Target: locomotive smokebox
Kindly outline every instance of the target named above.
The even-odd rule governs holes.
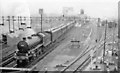
[[[26,53],[29,49],[29,48],[28,44],[24,41],[20,41],[17,45],[17,47],[19,51],[19,52],[23,52]]]

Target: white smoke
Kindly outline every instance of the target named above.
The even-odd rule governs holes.
[[[21,39],[23,37],[27,37],[33,35],[31,34],[36,34],[36,32],[32,29],[26,29],[22,34]]]
[[[0,11],[1,9],[0,15],[5,16],[15,16],[15,17],[19,16],[23,17],[27,17],[26,21],[25,19],[26,27],[24,28],[32,26],[30,24],[30,12],[29,7],[26,1],[24,0],[1,0],[1,4]],[[15,33],[13,34],[9,34],[10,37],[17,37],[23,32],[19,31],[15,31]],[[8,30],[8,26],[9,28],[8,23],[6,27],[3,27],[3,30],[7,28],[6,32],[1,32],[4,33],[8,33],[9,31]],[[15,30],[18,30],[18,25],[19,24],[15,23]]]
[[[14,12],[15,16],[19,16],[26,17],[26,19],[25,23],[27,24],[26,27],[30,27],[30,11],[28,6],[26,2],[23,3],[17,7],[16,7]]]

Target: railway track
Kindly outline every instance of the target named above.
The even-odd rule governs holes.
[[[13,55],[14,57],[14,52],[12,53],[7,56],[3,58],[2,57],[2,62],[0,64],[1,67],[4,67],[10,63],[14,61]]]
[[[65,71],[69,71],[71,67],[72,68],[73,66],[74,70],[73,70],[73,73],[76,73],[77,71],[81,71],[82,69],[87,63],[90,62],[90,52],[91,50],[94,50],[94,54],[96,52],[96,49],[95,48],[98,48],[98,49],[101,48],[104,45],[104,41],[103,41],[104,35],[101,38],[101,40],[97,44],[92,47],[90,49],[88,49],[89,47],[88,48],[85,48],[85,50],[72,62],[67,66],[65,68],[61,70],[62,72],[61,73],[64,73]],[[77,63],[78,66],[75,68],[76,65],[75,64]],[[86,56],[86,58],[84,58]],[[83,59],[81,60],[81,59]],[[81,63],[81,62],[83,62]],[[77,63],[78,62],[78,63]],[[78,65],[79,64],[79,65]],[[75,65],[75,66],[74,66]]]
[[[75,71],[72,72],[75,73],[79,71],[82,71],[87,64],[91,62],[90,58],[90,54],[84,61],[84,62],[77,67]],[[104,45],[102,43],[98,48],[100,48]]]
[[[14,61],[14,58],[12,57],[2,62],[1,65],[3,67],[7,67],[8,64]]]
[[[79,60],[80,60],[83,55],[82,54],[90,47],[86,47],[86,48],[77,58],[66,67],[62,70],[61,69],[62,72],[60,73],[64,73],[65,71],[69,71],[70,67],[71,67]]]
[[[82,52],[80,56],[77,58],[71,63],[66,67],[63,69],[61,73],[65,73],[63,72],[68,71],[73,68],[75,69],[73,71],[75,72],[73,73],[77,72],[77,71],[82,69],[85,64],[86,66],[87,61],[88,63],[90,59],[90,51],[95,48],[99,48],[103,46],[104,45],[103,41],[99,47],[96,47],[99,45],[96,45],[90,49],[86,50],[88,49],[84,50],[84,52]],[[79,66],[75,68],[76,63],[79,64],[80,63],[80,64],[81,65],[77,65]],[[81,62],[82,62],[81,64],[80,62]],[[85,57],[86,57],[86,58],[85,59]],[[81,59],[82,59],[83,60],[81,60]]]
[[[77,67],[75,71],[72,72],[75,73],[79,71],[82,71],[82,67],[83,69],[90,61],[90,57],[88,57],[82,64],[78,66],[78,69]]]
[[[2,58],[2,62],[8,59],[9,58],[13,57],[14,56],[14,52],[10,53],[12,54],[7,55],[7,56]]]
[[[91,62],[90,57],[88,58],[86,58],[85,62],[83,62],[79,67],[78,65],[78,69],[77,67],[75,71],[72,72],[75,73],[82,71],[85,67],[88,61],[90,63]],[[97,47],[96,45],[96,48],[101,49],[99,48],[103,47],[105,42],[103,40],[100,45]],[[107,42],[108,40],[109,39],[104,40]],[[104,37],[105,36],[101,37],[104,38]],[[108,39],[110,37],[109,35]],[[102,39],[101,38],[101,40],[102,40]]]
[[[8,64],[14,61],[13,55],[14,57],[15,50],[6,48],[6,49],[1,50],[2,52],[1,51],[2,57],[0,61],[2,61],[0,63],[0,67],[7,67],[7,63]]]

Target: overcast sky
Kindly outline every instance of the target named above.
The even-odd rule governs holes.
[[[0,6],[1,4],[0,9],[0,15],[17,15],[17,12],[19,15],[21,11],[21,14],[23,11],[26,15],[26,13],[34,14],[38,14],[38,10],[39,8],[43,8],[45,13],[51,14],[52,13],[58,14],[62,14],[63,7],[72,7],[74,8],[74,12],[72,12],[76,14],[80,13],[80,9],[84,9],[85,10],[85,14],[86,14],[93,17],[99,17],[101,18],[108,17],[112,18],[113,17],[117,18],[118,8],[118,1],[120,0],[0,0],[1,1],[0,4],[1,2]]]

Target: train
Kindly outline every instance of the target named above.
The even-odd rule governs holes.
[[[17,44],[17,50],[15,52],[14,58],[15,58],[18,68],[19,66],[27,64],[39,56],[39,57],[43,54],[49,50],[49,49],[47,50],[44,48],[51,44],[55,43],[62,35],[66,35],[64,34],[66,33],[73,27],[76,22],[74,21],[71,22],[65,25],[61,25],[57,27],[46,30],[45,30],[42,32],[38,32],[30,35],[26,37],[23,37],[22,40],[20,40]]]
[[[114,21],[108,21],[107,24],[108,22],[107,27],[110,28],[116,28],[117,27],[117,23]],[[107,21],[102,21],[101,25],[102,23],[102,26],[105,26],[106,22]]]

